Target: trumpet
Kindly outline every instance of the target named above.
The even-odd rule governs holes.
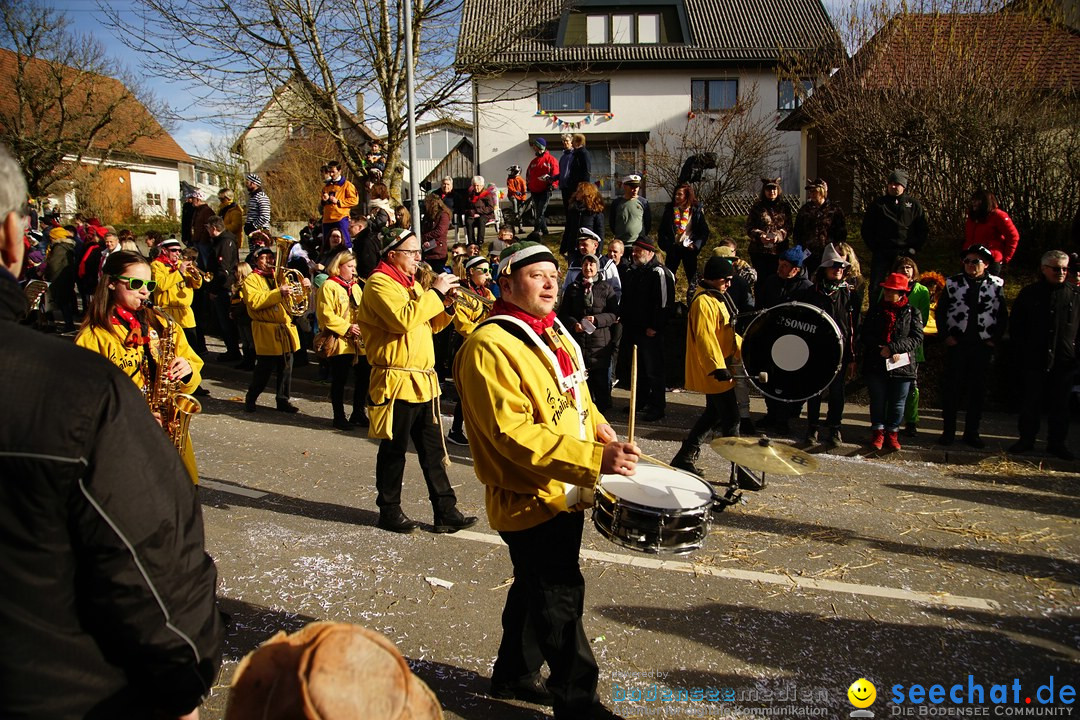
[[[485,310],[489,310],[494,306],[494,301],[477,293],[460,286],[451,291],[454,302],[474,311],[480,309],[481,305]]]
[[[190,263],[189,269],[183,273],[185,277],[193,279],[198,278],[204,282],[208,282],[213,279],[213,273],[208,271],[203,271],[197,266],[198,250],[194,248],[188,248],[184,250],[183,258]]]

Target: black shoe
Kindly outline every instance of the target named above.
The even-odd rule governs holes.
[[[833,449],[839,447],[843,440],[840,428],[832,428],[827,431],[828,435],[824,441],[826,446]]]
[[[660,410],[652,410],[643,414],[641,418],[643,422],[658,422],[664,419],[665,415],[664,411]]]
[[[1023,454],[1032,451],[1034,447],[1034,443],[1022,440],[1019,440],[1008,448],[1007,449],[1007,453],[1014,454]]]
[[[350,416],[348,421],[350,424],[362,427],[369,427],[369,420],[364,412],[360,411],[361,412],[355,412]]]
[[[804,441],[808,443],[817,443],[819,440],[819,432],[817,427],[810,427],[807,431]]]
[[[343,418],[334,419],[332,424],[335,429],[346,431],[350,431],[354,429],[353,425]]]
[[[488,695],[494,698],[500,699],[517,700],[545,706],[553,706],[554,697],[547,688],[544,679],[538,674],[529,680],[512,683],[499,683],[492,681]]]
[[[244,404],[244,408],[245,412],[253,413],[257,410],[256,402],[256,398],[250,396],[246,396]]]
[[[400,507],[396,507],[391,510],[385,509],[381,511],[377,524],[378,528],[396,533],[407,534],[412,533],[417,527],[417,523],[411,520],[401,511]]]
[[[461,430],[454,431],[452,428],[446,437],[448,441],[456,445],[463,446],[468,446],[469,442],[467,438]]]
[[[978,449],[982,449],[986,447],[985,442],[976,434],[965,433],[962,438],[964,443],[973,448]]]
[[[195,389],[192,393],[193,396],[202,397],[206,397],[210,396],[210,392],[204,388],[201,385]]]
[[[1071,461],[1076,459],[1074,454],[1069,450],[1063,446],[1051,446],[1047,445],[1047,453],[1062,460]]]
[[[230,362],[238,362],[243,360],[243,355],[238,352],[226,352],[217,354],[217,362],[227,363]]]
[[[755,435],[757,431],[756,432],[755,424],[750,417],[740,419],[739,431],[741,436],[747,437]]]
[[[447,515],[436,519],[433,529],[435,533],[452,533],[473,526],[477,521],[477,517],[473,516],[465,516],[458,510],[456,509]]]
[[[692,460],[683,458],[677,456],[671,461],[670,465],[675,468],[685,471],[702,478],[705,476],[705,471],[694,464]]]
[[[908,423],[904,430],[904,435],[908,437],[916,437],[918,433],[917,427],[917,423]]]
[[[937,444],[944,446],[952,445],[955,439],[955,434],[948,432],[943,432],[937,441]]]
[[[287,401],[278,401],[276,408],[279,411],[292,414],[299,412],[300,408]]]

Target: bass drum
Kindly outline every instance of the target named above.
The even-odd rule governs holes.
[[[741,349],[743,364],[751,382],[765,395],[776,400],[791,402],[804,401],[819,394],[828,387],[840,371],[843,358],[843,346],[840,329],[832,318],[818,307],[804,303],[792,302],[771,308],[758,314],[744,332]],[[767,373],[767,381],[758,378],[759,373]]]

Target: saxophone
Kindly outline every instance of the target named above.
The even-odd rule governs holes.
[[[177,332],[182,332],[176,322],[163,313],[151,310],[161,323],[163,328],[159,340],[155,371],[152,383],[144,388],[144,393],[151,411],[160,417],[163,428],[179,453],[183,455],[191,417],[202,410],[200,402],[192,395],[179,392],[179,381],[169,378],[168,370],[176,356]],[[148,363],[144,352],[143,369],[143,378],[148,378]]]

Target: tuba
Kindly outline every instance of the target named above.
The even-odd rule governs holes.
[[[290,316],[297,317],[304,315],[308,308],[308,298],[303,286],[303,275],[295,269],[287,267],[287,262],[292,246],[299,241],[282,237],[276,239],[275,268],[275,281],[279,287],[286,283],[295,287],[296,291],[283,300],[283,305],[286,311]]]
[[[163,327],[159,341],[158,356],[156,360],[156,370],[151,384],[144,384],[148,379],[148,362],[144,352],[143,369],[144,387],[143,392],[151,411],[159,416],[163,427],[178,452],[183,456],[189,426],[192,416],[202,411],[201,405],[195,397],[179,392],[179,381],[169,378],[168,370],[176,356],[176,333],[181,331],[177,323],[164,314],[150,309],[151,315],[156,315]]]

